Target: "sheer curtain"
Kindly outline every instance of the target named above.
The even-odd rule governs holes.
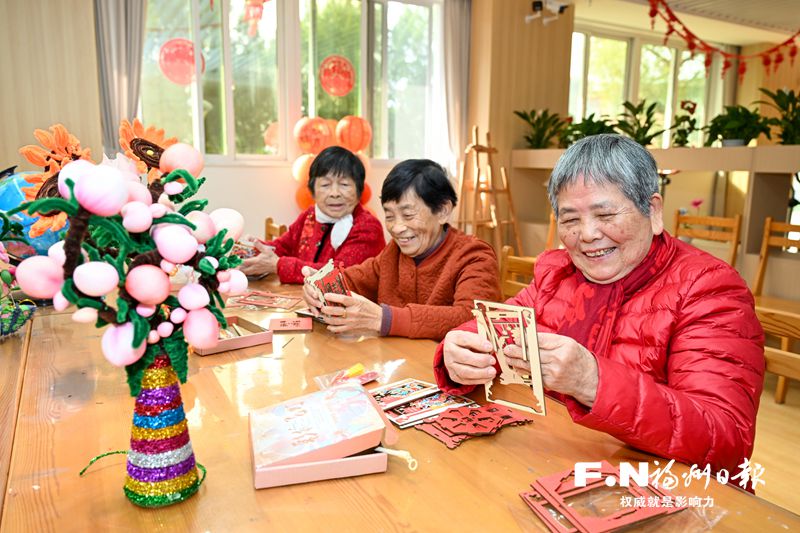
[[[444,73],[448,137],[449,146],[452,158],[448,165],[451,172],[455,175],[458,163],[461,159],[468,139],[467,108],[468,102],[468,88],[469,76],[471,0],[445,0],[443,14],[444,22]]]
[[[95,22],[101,105],[102,128],[104,152],[112,156],[118,149],[118,127],[122,118],[132,119],[136,115],[138,101],[145,25],[145,0],[94,0],[95,14]]]

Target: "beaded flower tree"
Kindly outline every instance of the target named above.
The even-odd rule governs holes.
[[[11,293],[15,288],[15,282],[14,275],[15,271],[5,247],[5,242],[26,242],[22,236],[23,230],[21,223],[9,219],[5,212],[0,211],[0,341],[17,332],[32,315],[37,306],[31,302],[18,302]]]
[[[217,344],[220,326],[225,326],[223,294],[239,294],[247,288],[246,276],[234,268],[242,261],[229,253],[243,228],[243,217],[232,209],[220,209],[206,215],[207,200],[192,199],[205,179],[196,177],[203,168],[202,157],[193,147],[178,143],[164,149],[153,141],[126,135],[123,147],[147,166],[144,170],[122,155],[96,166],[83,158],[66,163],[59,169],[52,195],[26,203],[13,211],[27,210],[29,214],[63,212],[70,218],[66,238],[51,247],[47,256],[35,256],[22,261],[16,271],[17,281],[24,292],[36,298],[51,298],[57,311],[76,305],[73,320],[108,327],[102,337],[102,353],[113,365],[125,367],[131,394],[137,396],[125,486],[126,496],[137,505],[155,507],[181,501],[197,491],[200,483],[188,433],[178,381],[187,381],[189,346],[211,347]],[[170,294],[170,277],[181,268],[191,268],[191,279],[175,296]],[[134,131],[126,121],[121,130]],[[146,169],[147,185],[140,178]]]

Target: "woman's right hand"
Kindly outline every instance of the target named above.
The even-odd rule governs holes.
[[[320,310],[323,305],[321,301],[317,299],[317,291],[310,282],[306,281],[307,278],[317,272],[317,270],[309,266],[303,266],[301,272],[304,277],[303,292],[303,298],[312,313],[316,316],[320,316]]]
[[[495,377],[496,371],[494,367],[495,359],[491,354],[492,347],[490,342],[476,333],[454,330],[446,335],[443,346],[444,362],[450,377],[453,381],[466,385],[478,385],[487,383]]]

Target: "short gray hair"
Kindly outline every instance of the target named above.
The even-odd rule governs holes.
[[[554,212],[558,214],[557,196],[563,188],[572,184],[581,177],[587,182],[616,185],[644,216],[650,216],[650,200],[652,195],[659,192],[659,177],[655,160],[647,149],[629,138],[614,134],[601,134],[583,138],[568,148],[558,161],[551,175],[548,185],[548,197]]]

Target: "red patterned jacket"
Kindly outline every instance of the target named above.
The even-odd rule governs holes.
[[[724,467],[732,474],[753,449],[756,417],[764,375],[763,331],[755,314],[753,297],[738,273],[725,263],[666,234],[663,245],[656,249],[657,274],[621,304],[620,308],[596,329],[587,345],[597,359],[599,378],[596,400],[590,410],[570,397],[562,397],[574,422],[607,433],[641,450],[689,464],[710,465],[716,470]],[[534,282],[507,303],[535,308],[538,331],[559,333],[576,304],[576,296],[587,281],[576,270],[565,249],[540,254],[534,269]],[[438,385],[453,393],[467,393],[473,388],[452,382],[445,368],[440,343],[433,362]],[[475,332],[475,321],[459,327]]]
[[[348,266],[360,264],[364,260],[377,255],[386,246],[382,226],[378,219],[358,204],[353,212],[353,226],[347,237],[337,250],[334,250],[330,242],[330,235],[325,236],[325,225],[316,222],[314,205],[301,213],[285,234],[267,244],[275,247],[275,252],[279,257],[276,270],[281,283],[303,283],[302,267],[307,265],[317,269],[323,266],[329,259],[333,259],[338,266]]]

